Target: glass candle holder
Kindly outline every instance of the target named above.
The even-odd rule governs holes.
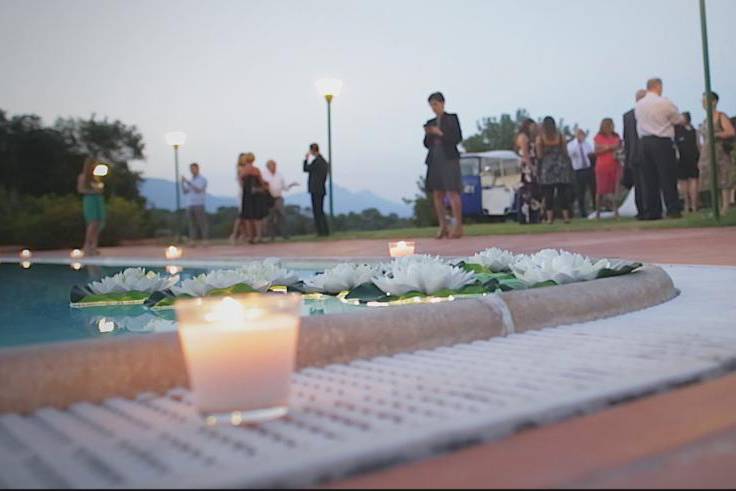
[[[414,255],[415,251],[415,241],[399,241],[397,242],[389,242],[389,252],[391,257],[402,257]]]
[[[287,413],[291,376],[294,371],[302,298],[299,294],[246,294],[235,296],[182,300],[175,303],[179,327],[179,334],[186,363],[194,403],[208,424],[226,423],[236,425],[263,421],[283,416]]]
[[[183,253],[182,249],[176,246],[172,245],[171,245],[167,247],[165,251],[165,255],[166,259],[178,259],[182,257],[182,253]]]

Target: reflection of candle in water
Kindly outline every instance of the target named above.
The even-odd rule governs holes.
[[[74,262],[70,264],[70,267],[74,270],[79,270],[82,268],[82,264],[79,262]]]
[[[72,258],[80,258],[84,257],[84,252],[78,249],[75,249],[71,251],[70,256]]]
[[[390,257],[401,257],[414,255],[415,251],[415,242],[411,241],[400,241],[396,242],[390,242],[389,247]]]
[[[166,265],[166,270],[168,274],[173,275],[177,274],[183,271],[183,268],[179,266],[173,265]]]
[[[29,259],[33,256],[32,255],[31,251],[27,249],[23,249],[20,253],[19,256],[23,259]]]
[[[33,264],[29,261],[23,261],[22,260],[21,265],[23,269],[29,269],[31,266]]]
[[[115,323],[112,321],[110,321],[103,317],[98,320],[97,326],[100,333],[109,333],[114,331],[115,327]]]
[[[208,422],[224,419],[234,424],[272,418],[285,414],[287,410],[291,375],[294,369],[297,337],[300,319],[301,296],[292,294],[250,294],[231,297],[185,300],[175,303],[179,322],[179,334],[185,358],[195,405],[207,418]]]
[[[181,257],[182,255],[182,249],[173,245],[171,245],[166,249],[165,253],[165,257],[168,259],[177,259]]]

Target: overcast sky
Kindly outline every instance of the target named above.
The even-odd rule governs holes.
[[[200,161],[214,194],[235,195],[234,164],[239,151],[254,151],[260,164],[274,157],[288,178],[304,181],[300,162],[310,141],[326,142],[325,101],[317,94],[313,81],[325,75],[344,79],[344,92],[333,102],[334,181],[353,190],[368,189],[394,200],[414,195],[416,177],[425,172],[422,123],[431,116],[425,100],[430,91],[443,90],[448,100],[448,110],[459,114],[466,136],[474,132],[477,119],[526,107],[535,117],[552,115],[593,130],[603,117],[612,116],[620,127],[621,114],[632,105],[634,92],[652,75],[664,77],[666,94],[698,121],[704,117],[699,98],[704,88],[697,0],[372,0],[368,1],[330,0],[0,0],[0,107],[11,113],[37,113],[50,123],[58,116],[104,116],[137,125],[145,137],[147,161],[134,164],[148,176],[173,178],[172,152],[162,137],[167,130],[183,130],[189,135],[181,154],[184,162]],[[725,111],[736,114],[736,57],[733,50],[736,21],[736,0],[708,0],[713,83]]]

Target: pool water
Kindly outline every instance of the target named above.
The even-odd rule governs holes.
[[[68,265],[33,264],[27,270],[16,263],[0,263],[0,348],[41,343],[171,331],[177,330],[174,310],[152,311],[140,306],[98,307],[78,309],[70,307],[69,293],[72,285],[82,285],[116,273],[130,266],[100,266],[86,265],[76,271]],[[302,314],[309,315],[354,311],[359,308],[343,304],[334,298],[306,302]],[[184,278],[194,276],[212,268],[186,268],[179,274]],[[317,273],[313,270],[297,270],[302,280]],[[163,273],[165,268],[147,267],[146,269]]]

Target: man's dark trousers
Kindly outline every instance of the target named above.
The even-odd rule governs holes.
[[[323,236],[329,235],[329,229],[326,217],[323,210],[325,194],[311,194],[312,209],[313,213],[315,228],[318,235]]]
[[[682,209],[677,188],[677,174],[676,170],[677,164],[673,140],[672,139],[653,136],[646,136],[641,138],[641,145],[642,165],[641,169],[643,181],[643,198],[645,205],[647,219],[657,219],[662,217],[662,199],[663,197],[668,215],[681,213]]]
[[[587,168],[575,170],[576,189],[575,190],[578,204],[578,208],[582,218],[587,218],[586,203],[586,194],[589,190],[594,209],[596,206],[596,188],[594,168],[592,166]]]

